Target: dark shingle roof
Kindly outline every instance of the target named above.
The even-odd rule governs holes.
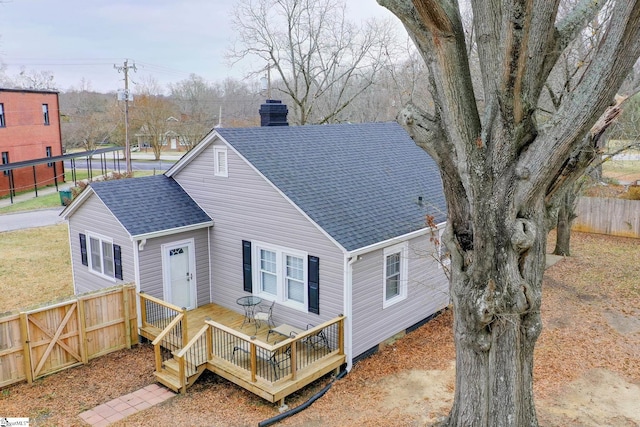
[[[163,175],[155,175],[146,177],[94,182],[90,185],[93,190],[125,228],[131,236],[136,236],[210,222],[211,218],[199,207],[174,179]]]
[[[413,142],[404,129],[396,123],[370,123],[364,124],[312,125],[312,126],[217,129],[218,133],[312,219],[347,250],[354,250],[426,227],[425,214],[434,215],[436,223],[446,221],[446,207],[439,170],[433,160]],[[422,206],[418,200],[422,196]]]

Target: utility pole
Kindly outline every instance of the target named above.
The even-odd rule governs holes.
[[[123,66],[118,66],[114,64],[114,68],[118,70],[118,72],[123,72],[124,74],[125,89],[124,90],[125,112],[125,156],[126,170],[127,174],[132,174],[131,159],[131,154],[129,138],[128,133],[128,103],[132,98],[130,95],[129,89],[128,70],[131,69],[137,71],[135,64],[129,65],[128,63],[128,59],[125,59]]]

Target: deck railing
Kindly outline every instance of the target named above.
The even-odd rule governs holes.
[[[344,315],[304,331],[292,338],[286,338],[272,345],[259,341],[252,337],[212,321],[206,321],[210,329],[211,350],[210,359],[216,357],[225,361],[246,372],[252,383],[260,379],[271,383],[285,379],[296,380],[297,374],[302,370],[309,367],[327,357],[336,354],[344,355]]]
[[[182,308],[166,302],[160,299],[151,296],[143,292],[139,293],[141,313],[141,322],[142,328],[148,327],[152,327],[164,330],[169,326],[178,315],[183,314],[184,321],[181,326],[186,332],[186,308]],[[184,333],[184,341],[182,348],[187,342],[187,336]]]
[[[173,352],[178,351],[185,347],[188,342],[186,308],[181,308],[141,292],[139,293],[141,312],[141,322],[142,328],[151,327],[160,329],[161,331],[153,341],[156,365],[156,371],[161,371],[163,362],[173,358]]]
[[[179,370],[178,375],[180,383],[180,387],[181,391],[186,391],[187,379],[197,374],[202,371],[202,367],[207,361],[212,351],[211,342],[209,331],[209,325],[205,325],[195,335],[179,352],[172,352],[178,364]]]

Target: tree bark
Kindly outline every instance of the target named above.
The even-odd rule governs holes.
[[[640,54],[640,0],[615,2],[607,33],[593,56],[593,60],[572,92],[565,96],[556,113],[541,127],[536,122],[535,110],[546,80],[561,52],[603,4],[589,0],[581,0],[573,13],[556,23],[558,1],[539,0],[471,2],[482,77],[482,104],[476,103],[458,4],[450,0],[377,0],[403,22],[429,68],[434,106],[434,112],[422,111],[414,105],[407,106],[398,118],[415,141],[431,155],[440,167],[448,210],[447,229],[442,239],[451,253],[450,289],[453,306],[456,349],[456,386],[453,406],[445,425],[450,426],[537,426],[533,394],[533,351],[541,330],[540,309],[548,227],[547,208],[584,170],[579,167],[576,152],[584,142],[585,136],[610,103],[616,91]]]
[[[575,217],[574,211],[576,198],[578,197],[576,190],[571,189],[566,192],[559,205],[556,232],[556,243],[553,255],[570,256],[571,223]]]

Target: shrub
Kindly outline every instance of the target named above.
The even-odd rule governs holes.
[[[636,185],[634,186],[630,186],[627,191],[628,192],[624,193],[621,197],[622,198],[630,200],[640,200],[640,186]]]

